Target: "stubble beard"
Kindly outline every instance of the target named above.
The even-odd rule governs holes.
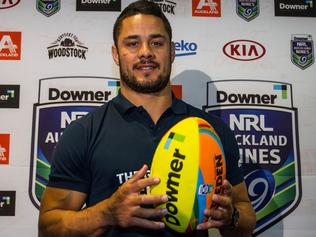
[[[122,70],[121,63],[119,67],[120,69],[120,76],[122,81],[131,89],[139,93],[148,94],[153,93],[157,93],[163,90],[168,84],[170,79],[171,69],[171,63],[169,63],[167,71],[165,73],[161,73],[156,79],[143,82],[138,81],[136,77],[133,75],[134,76],[129,76]]]

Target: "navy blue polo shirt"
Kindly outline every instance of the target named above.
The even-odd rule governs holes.
[[[57,145],[54,152],[48,186],[79,191],[87,194],[86,206],[91,206],[111,196],[115,190],[145,164],[150,165],[156,148],[163,135],[175,124],[184,118],[190,116],[200,117],[212,124],[222,141],[226,157],[227,179],[234,185],[243,182],[241,170],[238,166],[239,153],[237,144],[232,133],[222,120],[173,97],[171,107],[166,110],[155,124],[142,106],[136,107],[119,92],[119,95],[87,115],[71,123],[64,132]],[[130,231],[116,229],[110,232],[108,236],[144,236],[176,236],[166,232],[155,235],[144,233],[148,231]]]

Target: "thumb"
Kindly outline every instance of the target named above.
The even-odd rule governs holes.
[[[223,191],[223,195],[227,196],[231,196],[232,194],[232,186],[229,181],[225,179],[222,185]]]

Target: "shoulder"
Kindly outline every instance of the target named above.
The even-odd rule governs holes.
[[[109,103],[106,103],[98,107],[97,104],[90,112],[83,116],[72,121],[64,130],[59,143],[61,143],[66,142],[67,144],[72,143],[78,143],[80,140],[80,143],[84,142],[88,144],[90,139],[96,134],[97,134],[99,129],[102,127],[104,118],[106,116],[108,108],[110,107]]]
[[[101,124],[108,111],[111,106],[111,102],[107,102],[100,106],[97,106],[91,111],[85,115],[75,120],[71,123],[71,125],[77,127],[88,128],[92,126],[93,125]]]

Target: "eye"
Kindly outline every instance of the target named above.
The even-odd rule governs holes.
[[[130,41],[126,43],[127,48],[128,47],[132,47],[133,48],[138,46],[139,45],[138,41]]]
[[[163,42],[159,40],[153,40],[153,42],[152,40],[150,44],[154,47],[158,47],[163,46]]]

